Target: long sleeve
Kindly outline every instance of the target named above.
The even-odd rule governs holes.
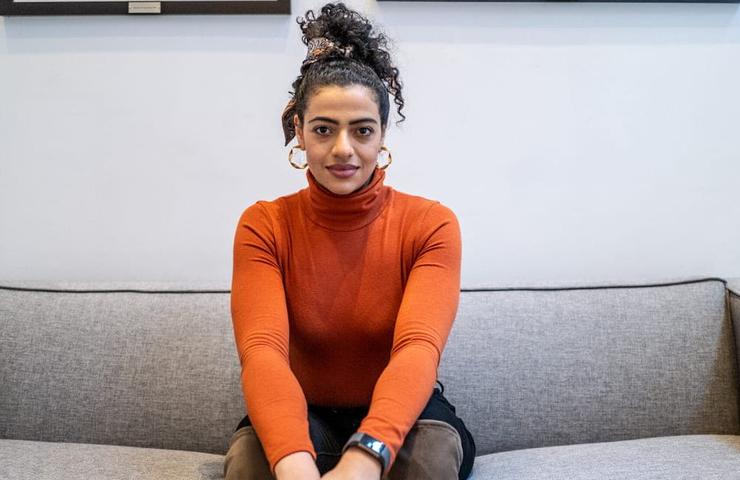
[[[273,473],[275,464],[286,455],[299,451],[307,451],[316,459],[316,455],[309,434],[306,399],[299,383],[291,370],[289,360],[289,323],[282,275],[277,252],[276,232],[264,206],[258,202],[246,209],[239,220],[234,241],[231,310],[235,339],[241,365],[241,384],[249,417],[262,444]]]
[[[418,252],[410,272],[396,320],[390,360],[376,383],[369,411],[358,429],[383,441],[391,450],[391,466],[406,436],[427,403],[433,389],[441,355],[452,327],[458,306],[460,285],[461,239],[459,224],[453,212],[439,203],[434,203],[427,211],[421,223]]]

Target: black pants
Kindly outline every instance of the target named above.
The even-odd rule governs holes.
[[[308,410],[310,436],[317,454],[317,468],[322,475],[334,468],[340,459],[343,446],[349,438],[357,429],[368,412],[368,407],[338,408],[309,405]],[[463,460],[459,473],[459,480],[466,480],[472,470],[476,452],[475,442],[472,435],[467,429],[462,419],[457,417],[455,407],[443,396],[444,386],[438,380],[439,387],[435,387],[429,401],[417,419],[430,419],[442,421],[454,427],[459,434],[462,442]],[[241,421],[235,430],[252,424],[247,414]]]

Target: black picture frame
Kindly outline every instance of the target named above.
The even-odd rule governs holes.
[[[290,0],[213,0],[182,1],[176,0],[150,1],[146,0],[128,1],[67,1],[63,0],[45,1],[32,1],[0,0],[0,16],[43,15],[146,15],[169,14],[291,14]]]
[[[526,3],[539,2],[570,3],[656,3],[727,3],[731,4],[736,3],[740,3],[740,0],[376,0],[380,2],[401,1],[406,2],[422,1],[429,2],[453,2],[462,1],[485,2],[513,2]]]

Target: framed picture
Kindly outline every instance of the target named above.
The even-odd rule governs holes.
[[[167,0],[159,1],[147,0],[125,1],[95,0],[0,0],[0,15],[4,16],[23,15],[83,15],[150,14],[290,14],[290,0]]]

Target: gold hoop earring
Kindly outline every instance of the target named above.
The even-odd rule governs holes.
[[[305,156],[305,152],[304,150],[300,148],[300,145],[296,145],[290,149],[288,156],[288,160],[292,167],[301,170],[306,169],[308,165],[307,161],[301,164],[296,163],[293,161],[293,157],[295,152],[295,149],[298,148],[299,150],[304,152],[304,156]]]
[[[392,163],[392,156],[390,150],[385,146],[381,146],[381,151],[383,151],[387,153],[387,159],[388,157],[387,163],[386,163],[382,166],[376,161],[377,166],[381,169],[384,170]],[[382,154],[379,153],[379,158]]]

